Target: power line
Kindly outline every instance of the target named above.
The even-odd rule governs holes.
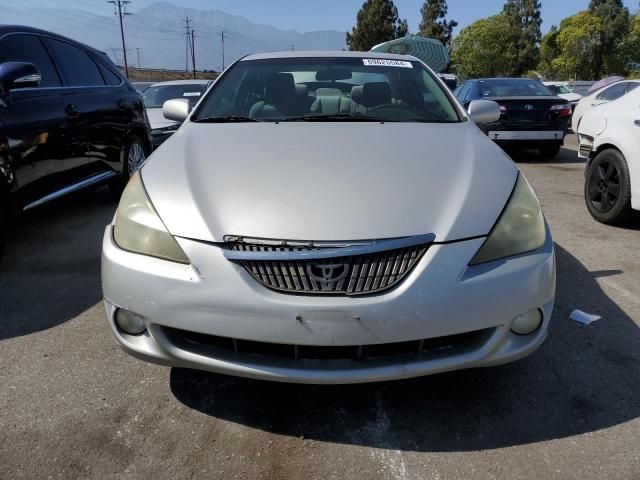
[[[222,51],[222,71],[224,71],[225,67],[225,39],[228,34],[229,33],[225,31],[221,31],[218,35],[221,37]]]
[[[129,74],[128,70],[127,53],[125,42],[124,32],[123,17],[127,15],[131,15],[131,13],[124,11],[123,13],[123,7],[126,9],[127,4],[131,3],[131,0],[108,0],[108,3],[110,3],[117,7],[117,14],[119,18],[122,46],[124,60],[125,72],[126,77],[128,78]]]

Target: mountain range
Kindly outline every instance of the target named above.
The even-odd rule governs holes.
[[[194,9],[179,7],[167,2],[157,2],[124,17],[124,27],[129,65],[137,66],[139,53],[141,67],[176,69],[185,68],[187,48],[184,19],[190,18],[192,27],[195,31],[196,69],[220,70],[222,66],[222,41],[220,33],[225,31],[224,48],[226,65],[246,54],[269,51],[298,50],[341,50],[345,48],[345,33],[333,30],[301,33],[295,30],[282,30],[269,25],[254,23],[243,17],[229,14],[219,10],[198,11]],[[122,64],[122,50],[117,15],[99,14],[83,9],[80,3],[78,9],[60,7],[32,8],[20,8],[13,5],[7,8],[3,7],[2,23],[28,25],[68,36],[105,52],[117,63]]]

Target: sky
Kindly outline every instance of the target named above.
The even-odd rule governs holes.
[[[272,25],[281,29],[293,29],[303,32],[318,30],[332,30],[349,31],[355,23],[357,13],[364,0],[177,0],[164,0],[176,5],[203,10],[219,9],[228,13],[242,16],[253,22]],[[454,19],[460,24],[455,33],[475,20],[500,12],[505,0],[448,0],[449,18]],[[2,23],[1,6],[4,4],[29,8],[34,7],[73,6],[99,14],[110,14],[113,8],[104,0],[21,0],[17,3],[13,0],[0,0],[0,23]],[[562,19],[588,7],[589,0],[542,0],[543,28],[544,33],[554,24],[558,24]],[[407,18],[411,32],[416,32],[420,21],[420,9],[424,0],[395,0],[401,18]],[[131,0],[130,8],[133,12],[159,0]],[[623,0],[633,13],[638,9],[638,0]]]
[[[357,12],[364,0],[323,0],[319,1],[299,0],[167,0],[174,4],[203,10],[218,9],[229,13],[243,16],[255,23],[264,23],[284,29],[292,28],[303,32],[328,29],[346,31],[354,25]],[[505,0],[448,0],[449,17],[459,22],[461,28],[480,18],[499,13]],[[553,24],[559,24],[560,20],[588,7],[589,0],[542,0],[543,10],[543,31],[547,31]],[[395,0],[401,18],[408,18],[411,33],[417,31],[420,20],[420,9],[424,0]],[[131,5],[132,11],[152,3],[157,0],[133,0]],[[633,13],[638,9],[638,0],[623,0]],[[43,4],[54,4],[56,0],[42,0]]]

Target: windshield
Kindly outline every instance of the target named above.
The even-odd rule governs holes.
[[[563,85],[548,85],[547,88],[551,90],[553,93],[558,94],[567,94],[571,93],[571,92],[568,87],[567,87]]]
[[[331,121],[369,121],[373,120],[407,122],[460,122],[455,106],[430,72],[425,69],[420,62],[359,58],[281,58],[283,59],[251,60],[239,62],[218,81],[192,118],[193,121],[212,121],[226,119],[237,121]]]
[[[173,99],[183,98],[188,99],[191,107],[195,105],[206,90],[207,84],[175,84],[171,85],[156,85],[146,89],[143,96],[145,108],[161,108],[166,101]]]
[[[480,92],[483,97],[499,97],[522,96],[549,96],[554,95],[550,90],[537,80],[503,79],[492,79],[490,80],[482,80],[479,82],[480,88]]]

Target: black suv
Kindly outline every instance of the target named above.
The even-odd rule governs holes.
[[[141,96],[123,76],[105,54],[85,45],[55,34],[27,27],[0,25],[0,248],[7,218],[10,213],[29,209],[85,187],[108,182],[117,193],[126,180],[140,165],[151,150],[148,121]]]
[[[567,101],[557,96],[538,80],[522,78],[488,78],[469,80],[459,86],[454,93],[462,105],[467,109],[471,101],[483,99],[497,102],[500,106],[501,116],[498,121],[482,127],[489,137],[505,148],[538,148],[542,156],[549,159],[554,158],[561,149],[572,113],[572,107]]]

